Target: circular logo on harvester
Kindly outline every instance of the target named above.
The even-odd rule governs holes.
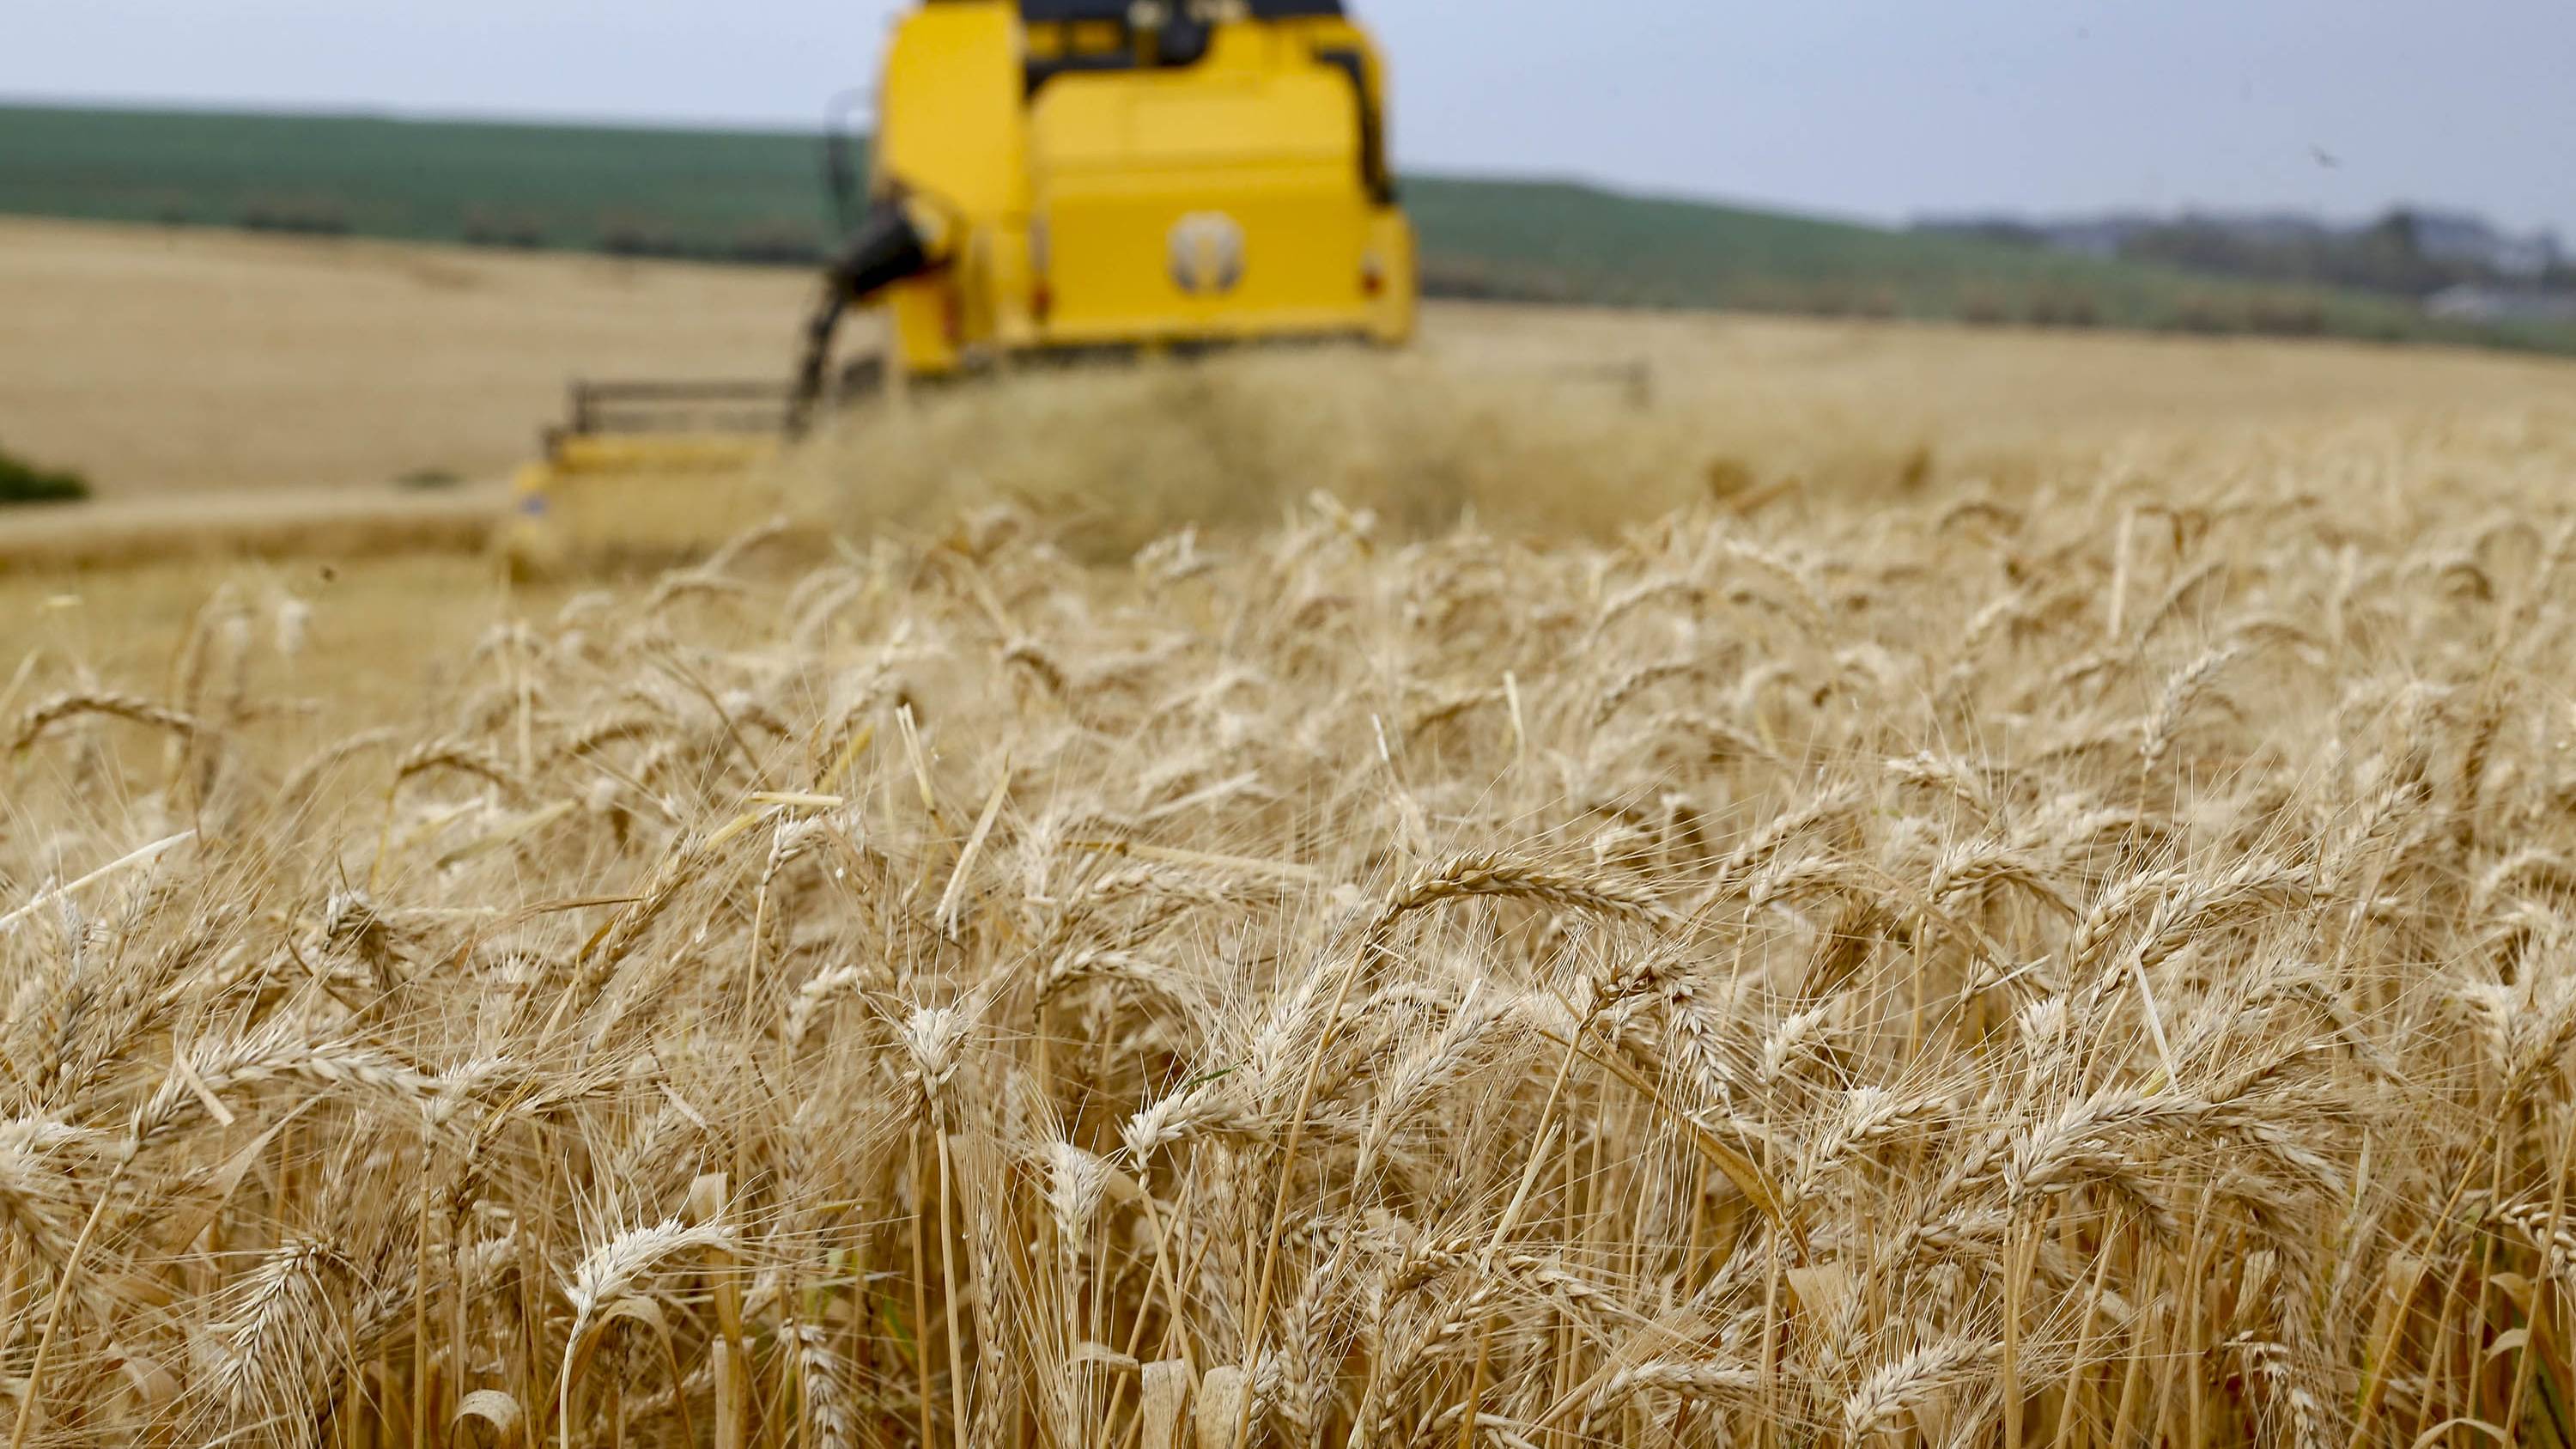
[[[1170,240],[1171,268],[1175,283],[1186,293],[1203,297],[1230,293],[1242,280],[1245,268],[1245,233],[1240,223],[1223,212],[1196,212],[1183,217],[1173,227]]]

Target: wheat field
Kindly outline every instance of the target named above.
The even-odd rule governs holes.
[[[1617,528],[1410,514],[1365,468],[1420,468],[1417,437],[1293,490],[1294,431],[1236,462],[1283,478],[1252,515],[1104,534],[989,455],[975,486],[815,557],[764,529],[659,579],[510,600],[486,633],[423,645],[435,684],[404,710],[362,711],[364,661],[312,652],[338,604],[273,573],[204,596],[164,659],[106,665],[57,640],[0,685],[0,1413],[10,1444],[1101,1449],[1444,1445],[2566,1445],[2576,1404],[2576,1080],[2576,657],[2576,413],[2536,406],[2154,439],[1901,487],[1775,490],[1728,467],[1621,453],[1660,486]],[[1440,425],[1600,497],[1638,485],[1504,411]],[[954,461],[973,423],[929,410],[908,454]]]
[[[1442,308],[1418,357],[1303,356],[1026,378],[859,413],[728,506],[783,516],[672,572],[515,587],[481,560],[439,554],[39,567],[0,579],[0,1417],[11,1449],[100,1444],[1031,1449],[1896,1445],[2567,1445],[2575,1436],[2576,693],[2569,691],[2576,422],[2564,366],[2465,355]],[[0,366],[0,393],[77,455],[148,462],[127,507],[337,448],[361,471],[517,435],[543,353],[387,430],[402,378],[329,317],[354,301],[463,360],[492,316],[443,293],[537,289],[620,337],[729,298],[684,268],[620,293],[570,262],[65,231],[80,247],[12,253],[109,282],[158,265],[162,300],[240,270],[302,372],[183,404],[161,436],[44,401],[80,368],[153,382],[111,336],[69,371]]]

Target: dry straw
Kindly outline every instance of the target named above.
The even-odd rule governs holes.
[[[1215,522],[1103,568],[1101,529],[1003,505],[914,539],[881,538],[801,582],[767,546],[501,631],[402,722],[271,710],[305,630],[252,631],[182,669],[205,723],[47,661],[28,680],[0,822],[0,1398],[17,1449],[132,1443],[1076,1449],[1962,1444],[2059,1448],[2576,1443],[2576,917],[2569,713],[2545,685],[2576,670],[2562,570],[2572,438],[2522,432],[2294,439],[2078,477],[2067,491],[1672,512],[1614,542],[1517,543],[1475,526],[1408,532],[1389,494]],[[1282,470],[1295,438],[1246,435],[1244,456],[1173,463]]]

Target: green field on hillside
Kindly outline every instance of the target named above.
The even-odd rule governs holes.
[[[366,117],[0,107],[0,213],[803,264],[819,256],[832,234],[817,138],[797,133],[416,121]],[[1413,177],[1406,184],[1433,290],[1444,294],[1611,305],[1720,308],[2018,323],[2458,341],[2576,351],[2576,328],[2485,328],[2427,320],[2400,301],[2356,294],[2259,286],[1966,238],[1903,233],[1724,206],[1636,197],[1576,184]]]

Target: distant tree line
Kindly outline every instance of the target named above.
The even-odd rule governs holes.
[[[2128,259],[2163,263],[2192,270],[2261,280],[2342,287],[2420,298],[2454,285],[2496,279],[2492,266],[2467,256],[2439,257],[2425,247],[2421,222],[2412,210],[2398,209],[2355,232],[2324,231],[2277,236],[2247,233],[2218,224],[2185,220],[2145,230],[2124,243],[2120,254]]]
[[[2518,238],[2476,216],[2398,207],[2360,226],[2341,226],[2297,215],[2186,214],[2168,217],[2122,214],[2050,222],[1997,217],[1926,221],[1918,230],[2166,266],[2209,275],[2292,286],[2351,290],[2418,300],[2464,285],[2576,291],[2576,265],[2550,233]]]

